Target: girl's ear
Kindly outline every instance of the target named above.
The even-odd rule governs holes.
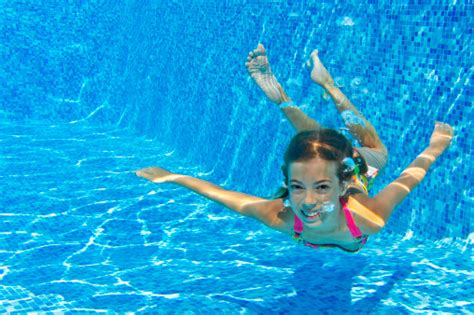
[[[347,194],[350,187],[350,183],[352,182],[349,181],[345,181],[341,183],[341,189],[342,191],[340,196],[342,197],[347,195],[345,194]]]

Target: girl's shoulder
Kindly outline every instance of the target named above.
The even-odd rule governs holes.
[[[383,219],[379,216],[371,209],[372,201],[370,197],[362,193],[354,194],[349,196],[347,200],[347,206],[350,210],[356,224],[363,234],[370,235],[378,233],[383,227],[385,223]]]
[[[278,230],[286,234],[293,235],[294,233],[294,216],[295,216],[288,201],[286,200],[282,200],[282,206],[277,212],[277,222],[281,222],[280,227]]]
[[[263,201],[256,206],[255,212],[259,214],[256,215],[257,219],[269,227],[280,232],[287,234],[291,234],[293,230],[293,224],[294,222],[293,213],[291,209],[284,199],[278,198],[280,199],[267,200]]]

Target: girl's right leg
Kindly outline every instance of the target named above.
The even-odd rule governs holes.
[[[335,84],[331,76],[318,57],[318,51],[314,50],[311,55],[308,65],[311,69],[311,79],[328,92],[335,104],[345,124],[349,129],[352,135],[359,141],[362,146],[379,152],[387,156],[387,150],[386,148],[380,139],[374,127],[357,109]]]
[[[287,95],[271,70],[266,51],[262,44],[259,44],[258,47],[249,53],[246,64],[249,73],[252,78],[267,96],[269,100],[279,106],[280,109],[290,122],[293,127],[299,132],[305,130],[310,130],[319,129],[320,125],[314,120],[310,118],[302,111],[297,107],[292,105],[291,98]]]

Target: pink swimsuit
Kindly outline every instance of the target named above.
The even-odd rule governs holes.
[[[350,250],[336,244],[313,244],[304,240],[301,235],[303,231],[303,223],[295,214],[294,219],[294,234],[293,238],[298,241],[303,242],[304,245],[314,248],[318,248],[337,247],[345,251],[350,252],[356,252],[360,250],[364,246],[367,241],[368,237],[367,235],[362,235],[360,230],[355,223],[347,204],[343,199],[340,199],[341,204],[344,212],[348,228],[352,235],[360,245],[359,249],[354,250]]]

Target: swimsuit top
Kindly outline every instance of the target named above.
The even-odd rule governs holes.
[[[343,199],[340,199],[346,220],[347,225],[351,233],[354,238],[360,245],[357,249],[353,250],[347,249],[337,244],[314,244],[307,241],[303,239],[302,235],[303,229],[303,223],[295,214],[294,219],[294,233],[293,237],[296,241],[301,242],[306,246],[314,248],[332,248],[336,247],[341,249],[345,251],[353,253],[358,251],[366,244],[368,237],[367,235],[362,235],[360,230],[355,223],[347,204]]]

